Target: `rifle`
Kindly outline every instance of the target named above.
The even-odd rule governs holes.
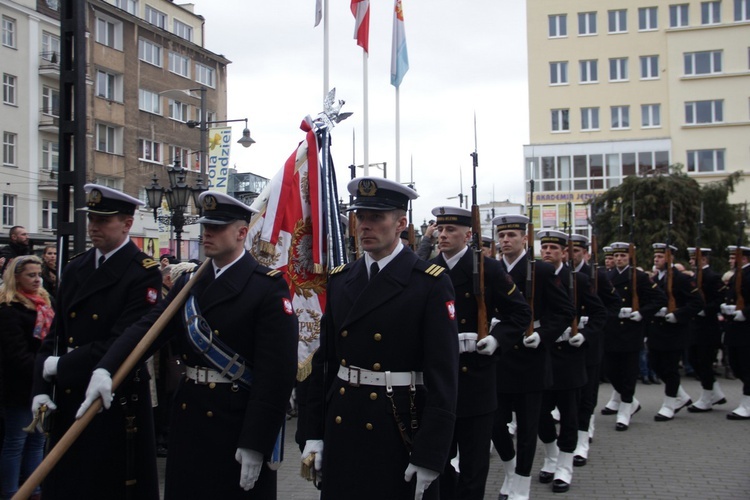
[[[705,295],[702,288],[703,280],[702,252],[701,248],[702,242],[702,232],[704,213],[704,209],[703,202],[701,202],[700,211],[700,217],[697,230],[695,254],[695,268],[697,288],[703,299],[705,300]]]
[[[349,236],[348,240],[349,246],[350,260],[356,260],[359,256],[359,251],[357,243],[356,228],[356,216],[354,211],[350,211],[348,215],[348,224]],[[353,161],[349,168],[351,171],[351,179],[356,178],[356,164],[353,156]],[[350,194],[349,199],[349,206],[351,206],[354,200],[354,196]]]
[[[491,247],[490,245],[491,257],[493,259],[497,259],[497,256],[495,227],[494,223],[491,223]],[[493,206],[492,211],[492,218],[494,221],[495,214],[495,210]]]
[[[742,266],[741,262],[742,258],[742,242],[745,229],[747,214],[747,205],[745,205],[745,211],[743,220],[739,224],[738,240],[735,252],[735,298],[736,296],[735,304],[737,310],[744,310],[745,304],[744,297],[742,293]]]
[[[534,184],[533,177],[530,181],[530,194],[529,221],[527,227],[527,271],[525,295],[531,311],[531,320],[525,334],[526,337],[533,335],[534,331],[534,306],[535,284],[535,269],[534,246],[534,235],[533,212],[534,202],[533,204]]]
[[[416,247],[415,232],[412,217],[412,200],[410,200],[408,213],[409,217],[408,234],[408,243],[410,248],[414,251],[416,251]],[[413,174],[413,159],[412,161],[411,167],[410,182],[407,186],[414,191]]]
[[[476,171],[478,167],[478,159],[476,129],[476,115],[474,116],[475,150],[469,155],[472,157],[473,165],[472,206],[472,243],[471,247],[473,258],[473,290],[477,303],[477,341],[487,337],[489,333],[488,326],[488,320],[485,296],[484,256],[482,251],[481,230],[481,221],[479,208],[477,200],[477,182]]]
[[[578,317],[577,276],[576,266],[573,261],[574,244],[572,238],[572,218],[571,214],[572,208],[572,203],[568,201],[568,253],[570,272],[569,292],[574,308],[575,313],[572,320],[570,338],[578,334]]]
[[[596,213],[595,208],[596,198],[594,197],[591,204],[591,216],[589,220],[591,227],[591,241],[590,239],[592,263],[591,270],[591,278],[594,291],[598,293],[598,268],[597,237],[595,218]]]
[[[673,288],[674,272],[672,262],[673,258],[670,246],[671,244],[671,231],[673,223],[673,204],[670,200],[670,213],[667,231],[665,254],[665,261],[667,277],[666,290],[668,300],[667,311],[672,314],[677,308]]]
[[[635,197],[633,193],[631,205],[632,205],[631,222],[631,226],[629,246],[629,258],[631,270],[630,273],[632,294],[631,297],[631,307],[633,312],[638,311],[639,309],[639,299],[637,289],[636,251],[636,248],[634,238],[634,229],[636,216],[635,213]],[[622,205],[621,207],[621,214],[622,212]]]

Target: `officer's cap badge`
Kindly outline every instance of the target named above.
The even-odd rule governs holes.
[[[203,209],[206,210],[210,211],[212,210],[216,210],[217,206],[217,201],[215,197],[211,195],[208,195],[204,197],[203,202]]]
[[[376,196],[378,187],[376,183],[370,179],[364,179],[359,182],[358,191],[360,196]]]
[[[88,198],[88,205],[94,207],[99,204],[102,200],[102,193],[98,189],[94,189],[90,191]]]

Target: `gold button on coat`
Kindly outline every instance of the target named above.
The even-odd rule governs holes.
[[[207,411],[206,415],[210,418],[213,417],[213,412],[211,411]]]
[[[466,324],[466,319],[461,319],[460,323],[462,324]]]
[[[341,365],[344,366],[346,366],[346,360],[344,359],[341,360]]]
[[[373,392],[370,395],[370,399],[374,401],[375,399],[376,401],[378,397],[377,393]]]
[[[465,366],[464,365],[461,369],[461,370],[463,373],[467,373],[468,372],[468,368]]]
[[[74,338],[73,337],[69,337],[68,342],[70,344],[72,344],[74,342]]]
[[[185,404],[187,403],[182,403],[181,405],[181,409],[184,410],[186,410],[187,405]]]
[[[379,363],[374,363],[373,366],[373,370],[375,371],[379,371],[381,368],[381,364]]]
[[[367,423],[366,425],[366,429],[369,430],[373,430],[373,425],[371,423]]]
[[[216,387],[216,383],[212,382],[209,385],[209,387],[210,389],[214,389]]]
[[[92,317],[93,320],[98,320],[98,318],[99,318],[97,314],[93,314]]]
[[[374,336],[374,340],[376,341],[380,341],[382,339],[382,335],[380,333],[376,333]]]
[[[466,298],[470,298],[471,296],[472,295],[468,292],[466,292],[465,295]]]
[[[339,393],[342,395],[344,395],[346,391],[345,387],[341,387],[339,390]]]
[[[70,315],[71,318],[75,318],[76,317],[76,313],[75,312],[71,312]]]
[[[340,424],[342,421],[342,417],[340,416],[336,416],[335,421],[336,424]]]
[[[342,338],[343,337],[347,337],[348,333],[348,331],[347,330],[343,330],[341,333]]]

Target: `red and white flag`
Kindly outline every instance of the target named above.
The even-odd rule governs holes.
[[[370,9],[370,4],[369,0],[351,0],[351,11],[355,18],[355,26],[354,37],[357,41],[357,45],[361,46],[365,52],[369,54],[369,31]]]
[[[253,219],[245,246],[261,264],[284,272],[289,288],[293,311],[298,317],[299,329],[298,352],[298,380],[303,380],[310,374],[312,357],[319,345],[320,321],[325,307],[327,270],[324,263],[324,231],[321,172],[317,138],[309,115],[302,123],[301,128],[306,134],[305,138],[287,160],[284,166],[274,177],[252,205],[261,213]]]

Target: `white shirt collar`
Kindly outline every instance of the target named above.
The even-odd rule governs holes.
[[[224,274],[225,271],[231,267],[236,263],[246,254],[244,250],[236,259],[228,264],[223,266],[220,268],[216,265],[215,261],[212,260],[213,269],[216,277],[218,278],[220,274]]]
[[[104,254],[97,248],[95,252],[95,269],[98,269],[99,265],[99,260],[102,255],[105,257],[105,261],[112,257],[115,253],[121,249],[131,241],[127,235],[123,243],[115,249],[105,254]]]
[[[365,252],[365,261],[369,278],[369,269],[373,262],[377,262],[381,272],[405,246],[399,241],[393,252],[389,255],[377,261],[372,258],[369,253]]]
[[[468,251],[469,247],[465,245],[465,247],[452,257],[447,259],[443,256],[444,259],[449,270],[452,270],[453,268],[464,255]]]
[[[507,272],[510,272],[514,267],[521,259],[525,254],[525,252],[521,252],[516,260],[511,263],[508,261],[505,255],[503,255],[503,262],[504,260],[506,266]]]

